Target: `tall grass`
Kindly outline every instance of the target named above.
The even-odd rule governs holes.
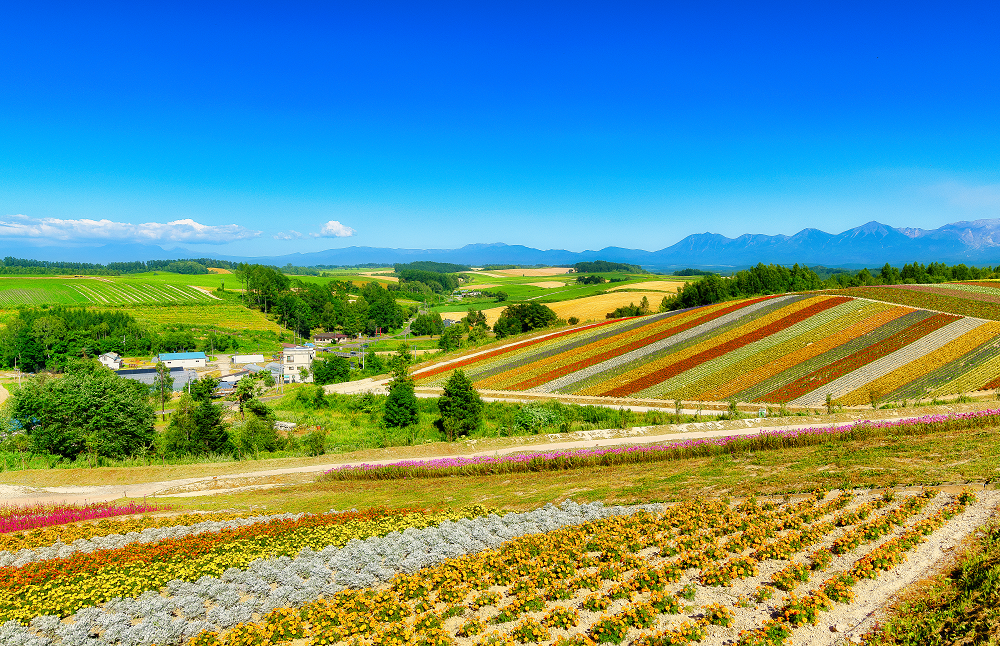
[[[500,456],[459,457],[422,461],[403,461],[384,465],[366,464],[344,466],[325,472],[321,478],[332,480],[371,480],[453,476],[474,476],[557,470],[675,460],[808,446],[833,442],[845,442],[897,435],[913,435],[988,427],[1000,424],[1000,409],[945,415],[932,415],[893,421],[865,421],[843,426],[764,431],[758,434],[695,439],[672,443],[605,447]]]

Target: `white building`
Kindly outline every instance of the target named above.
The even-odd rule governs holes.
[[[241,364],[264,363],[264,356],[261,354],[250,354],[248,355],[233,355],[230,363],[237,364]]]
[[[304,381],[309,382],[313,382],[312,367],[316,352],[315,348],[298,346],[288,346],[283,348],[281,360],[283,371],[283,379],[285,383],[297,383],[303,381],[300,370],[301,368],[305,368],[309,371],[309,375]]]
[[[156,358],[170,368],[205,368],[207,363],[207,358],[204,352],[184,352],[180,353],[162,353]]]
[[[121,356],[114,352],[109,352],[103,354],[98,357],[99,362],[104,366],[114,370],[121,370],[124,366],[124,362]]]

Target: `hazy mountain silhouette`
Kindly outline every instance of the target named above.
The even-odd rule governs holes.
[[[500,243],[469,244],[457,249],[402,249],[355,246],[324,251],[249,258],[188,251],[182,248],[168,251],[149,245],[106,245],[102,247],[42,247],[7,249],[3,255],[51,260],[105,263],[119,261],[210,256],[226,260],[302,266],[409,262],[417,260],[432,260],[473,265],[494,264],[540,264],[559,265],[599,259],[661,268],[678,267],[736,267],[767,263],[843,266],[879,266],[887,262],[898,265],[915,261],[1000,265],[1000,218],[947,224],[937,229],[896,228],[873,221],[837,234],[807,228],[791,236],[783,235],[744,234],[734,238],[712,233],[692,234],[671,246],[655,251],[614,247],[576,252],[560,249],[541,250],[525,246]]]

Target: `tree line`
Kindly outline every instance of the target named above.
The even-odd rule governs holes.
[[[34,259],[25,259],[6,256],[0,266],[0,274],[23,275],[57,275],[68,274],[112,276],[160,271],[175,273],[207,273],[207,266],[233,270],[237,267],[237,263],[209,258],[195,258],[176,260],[161,260],[114,262],[105,264],[61,261],[46,261]],[[196,265],[201,269],[191,271]]]
[[[812,268],[796,264],[791,267],[761,263],[749,269],[735,272],[731,277],[725,278],[713,273],[704,274],[700,280],[688,283],[681,288],[675,296],[663,298],[660,307],[661,312],[710,304],[734,298],[743,298],[752,296],[824,289],[835,289],[853,287],[904,284],[924,284],[960,280],[980,280],[1000,277],[1000,268],[967,266],[963,264],[949,265],[942,263],[925,264],[914,262],[898,268],[886,263],[877,274],[865,268],[853,273],[848,271],[835,272],[824,280]]]

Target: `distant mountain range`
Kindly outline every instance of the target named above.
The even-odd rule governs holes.
[[[419,259],[474,265],[493,264],[539,264],[560,265],[598,259],[635,264],[658,270],[687,267],[702,268],[734,268],[763,263],[822,265],[837,267],[880,266],[887,262],[898,265],[912,261],[1000,265],[1000,219],[985,219],[971,222],[957,222],[932,230],[892,227],[873,221],[834,235],[810,227],[791,236],[779,235],[746,234],[733,238],[711,233],[693,234],[671,246],[655,251],[614,247],[578,252],[557,249],[541,250],[520,245],[494,244],[470,244],[457,249],[398,249],[367,247],[351,247],[315,252],[251,258],[214,256],[226,260],[301,266],[412,262]],[[144,245],[109,245],[102,247],[69,249],[53,247],[7,250],[2,254],[20,257],[33,254],[39,259],[102,263],[125,260],[201,257],[207,254],[179,249],[165,251],[160,247]]]

